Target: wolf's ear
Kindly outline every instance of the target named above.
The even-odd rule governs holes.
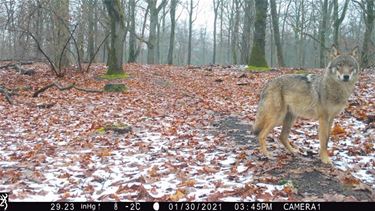
[[[359,58],[359,47],[357,46],[353,48],[350,54],[352,56],[357,59]]]
[[[330,55],[331,59],[332,59],[340,55],[340,53],[335,44],[333,44],[331,48]]]

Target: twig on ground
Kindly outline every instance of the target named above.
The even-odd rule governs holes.
[[[99,93],[103,92],[103,90],[99,90],[89,89],[78,87],[75,86],[75,83],[69,85],[65,87],[60,86],[60,85],[55,82],[53,82],[45,86],[34,92],[35,93],[31,96],[34,97],[38,97],[39,94],[43,92],[52,87],[56,87],[61,91],[68,90],[73,88],[77,90],[86,92],[95,93]]]

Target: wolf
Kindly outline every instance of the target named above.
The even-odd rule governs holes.
[[[342,54],[334,44],[330,50],[330,60],[325,70],[323,75],[307,74],[309,75],[293,74],[283,75],[268,82],[263,89],[261,93],[255,122],[253,128],[253,133],[258,136],[260,147],[260,152],[269,157],[271,156],[266,147],[266,138],[269,132],[276,126],[282,125],[282,130],[279,138],[281,142],[290,153],[296,154],[299,150],[291,146],[288,140],[288,136],[293,125],[297,117],[318,120],[319,124],[320,158],[323,163],[328,164],[332,163],[327,152],[327,148],[330,132],[334,118],[338,114],[345,108],[349,97],[352,93],[359,76],[360,71],[358,51],[358,46],[352,49],[350,52]]]

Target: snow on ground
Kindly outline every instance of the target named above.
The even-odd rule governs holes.
[[[166,72],[172,75],[183,75],[180,86],[167,84],[177,83],[179,79],[170,82],[166,79],[156,81],[144,80],[153,87],[143,90],[139,88],[131,88],[130,96],[121,96],[113,95],[105,96],[89,95],[81,96],[77,92],[72,96],[59,96],[54,92],[45,93],[46,98],[56,100],[56,105],[48,110],[25,107],[21,110],[16,106],[1,104],[2,118],[0,125],[0,192],[11,192],[10,201],[51,201],[62,200],[85,201],[143,200],[198,201],[241,201],[268,200],[278,191],[283,191],[287,185],[254,181],[254,171],[258,168],[263,168],[254,160],[248,158],[252,151],[242,147],[222,134],[215,135],[208,133],[216,112],[227,109],[244,119],[250,124],[256,110],[256,104],[248,101],[250,96],[243,96],[244,91],[233,92],[234,88],[240,89],[236,84],[241,73],[235,73],[223,71],[211,77],[221,77],[234,87],[228,88],[211,79],[218,93],[211,93],[202,88],[200,96],[196,87],[189,90],[191,85],[184,80],[192,74],[185,69]],[[349,171],[357,178],[375,188],[375,167],[374,128],[366,128],[366,123],[344,113],[334,121],[346,132],[333,135],[329,144],[334,167]],[[301,154],[312,153],[318,160],[319,144],[317,137],[318,123],[304,120],[292,129],[290,136],[292,143],[301,148]],[[102,127],[105,122],[121,122],[132,126],[132,130],[129,134],[119,135],[112,131],[103,132]],[[194,73],[202,82],[199,87],[206,87],[208,75]],[[151,77],[156,77],[151,70],[143,70],[132,74],[144,74]],[[171,97],[159,93],[157,86],[161,86]],[[276,141],[281,128],[276,128],[273,135]],[[278,196],[277,200],[288,200],[288,196]],[[363,98],[374,93],[370,90]],[[275,146],[282,148],[277,140]]]
[[[53,157],[47,157],[38,164],[26,159],[21,164],[10,159],[15,156],[25,156],[22,151],[14,151],[14,140],[10,140],[1,146],[1,165],[3,169],[11,169],[16,171],[20,168],[31,168],[27,171],[23,170],[22,179],[13,184],[3,180],[0,186],[0,191],[8,191],[15,195],[10,199],[17,201],[54,201],[63,198],[76,201],[103,200],[134,200],[141,197],[145,200],[166,199],[183,200],[190,199],[200,201],[207,200],[212,194],[229,192],[242,187],[253,182],[251,172],[247,170],[246,164],[238,160],[238,155],[231,150],[236,148],[231,141],[218,143],[219,139],[208,135],[188,140],[162,136],[161,134],[143,131],[138,131],[132,139],[125,140],[117,137],[113,133],[113,139],[108,141],[101,135],[96,134],[82,146],[69,150],[74,144],[74,139],[67,137],[65,141],[58,142],[54,145],[54,140],[40,140],[44,145],[52,147],[56,153]],[[341,141],[331,141],[328,147],[336,149],[332,158],[335,166],[343,170],[351,169],[354,176],[374,187],[374,152],[365,156],[349,155],[348,149],[353,146],[363,145],[370,137],[352,133],[352,137]],[[282,190],[284,185],[257,183],[257,187],[271,194],[275,190]],[[255,194],[244,197],[229,196],[219,199],[225,201],[233,201],[252,200],[256,199]],[[306,140],[302,132],[292,136],[297,146],[304,147],[300,140]],[[311,151],[318,152],[318,139],[313,143],[308,143]],[[357,121],[348,119],[348,124],[353,124],[359,129],[364,126]],[[28,149],[38,147],[27,142],[22,146]],[[145,190],[150,195],[140,196],[140,188]],[[108,145],[116,144],[115,149],[106,151]],[[309,127],[305,126],[301,130],[310,133]],[[93,153],[91,149],[96,149],[98,154]],[[232,168],[237,163],[236,169]],[[315,123],[311,127],[316,128]]]

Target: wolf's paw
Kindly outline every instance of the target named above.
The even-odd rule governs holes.
[[[287,148],[289,149],[288,150],[291,154],[295,155],[299,153],[299,148],[296,148],[291,146]]]
[[[269,158],[273,157],[272,156],[267,149],[262,149],[261,147],[260,151],[262,155],[263,154],[265,157]]]
[[[332,164],[332,162],[328,156],[329,155],[323,156],[325,155],[321,156],[320,155],[321,161],[325,164],[333,165]]]

